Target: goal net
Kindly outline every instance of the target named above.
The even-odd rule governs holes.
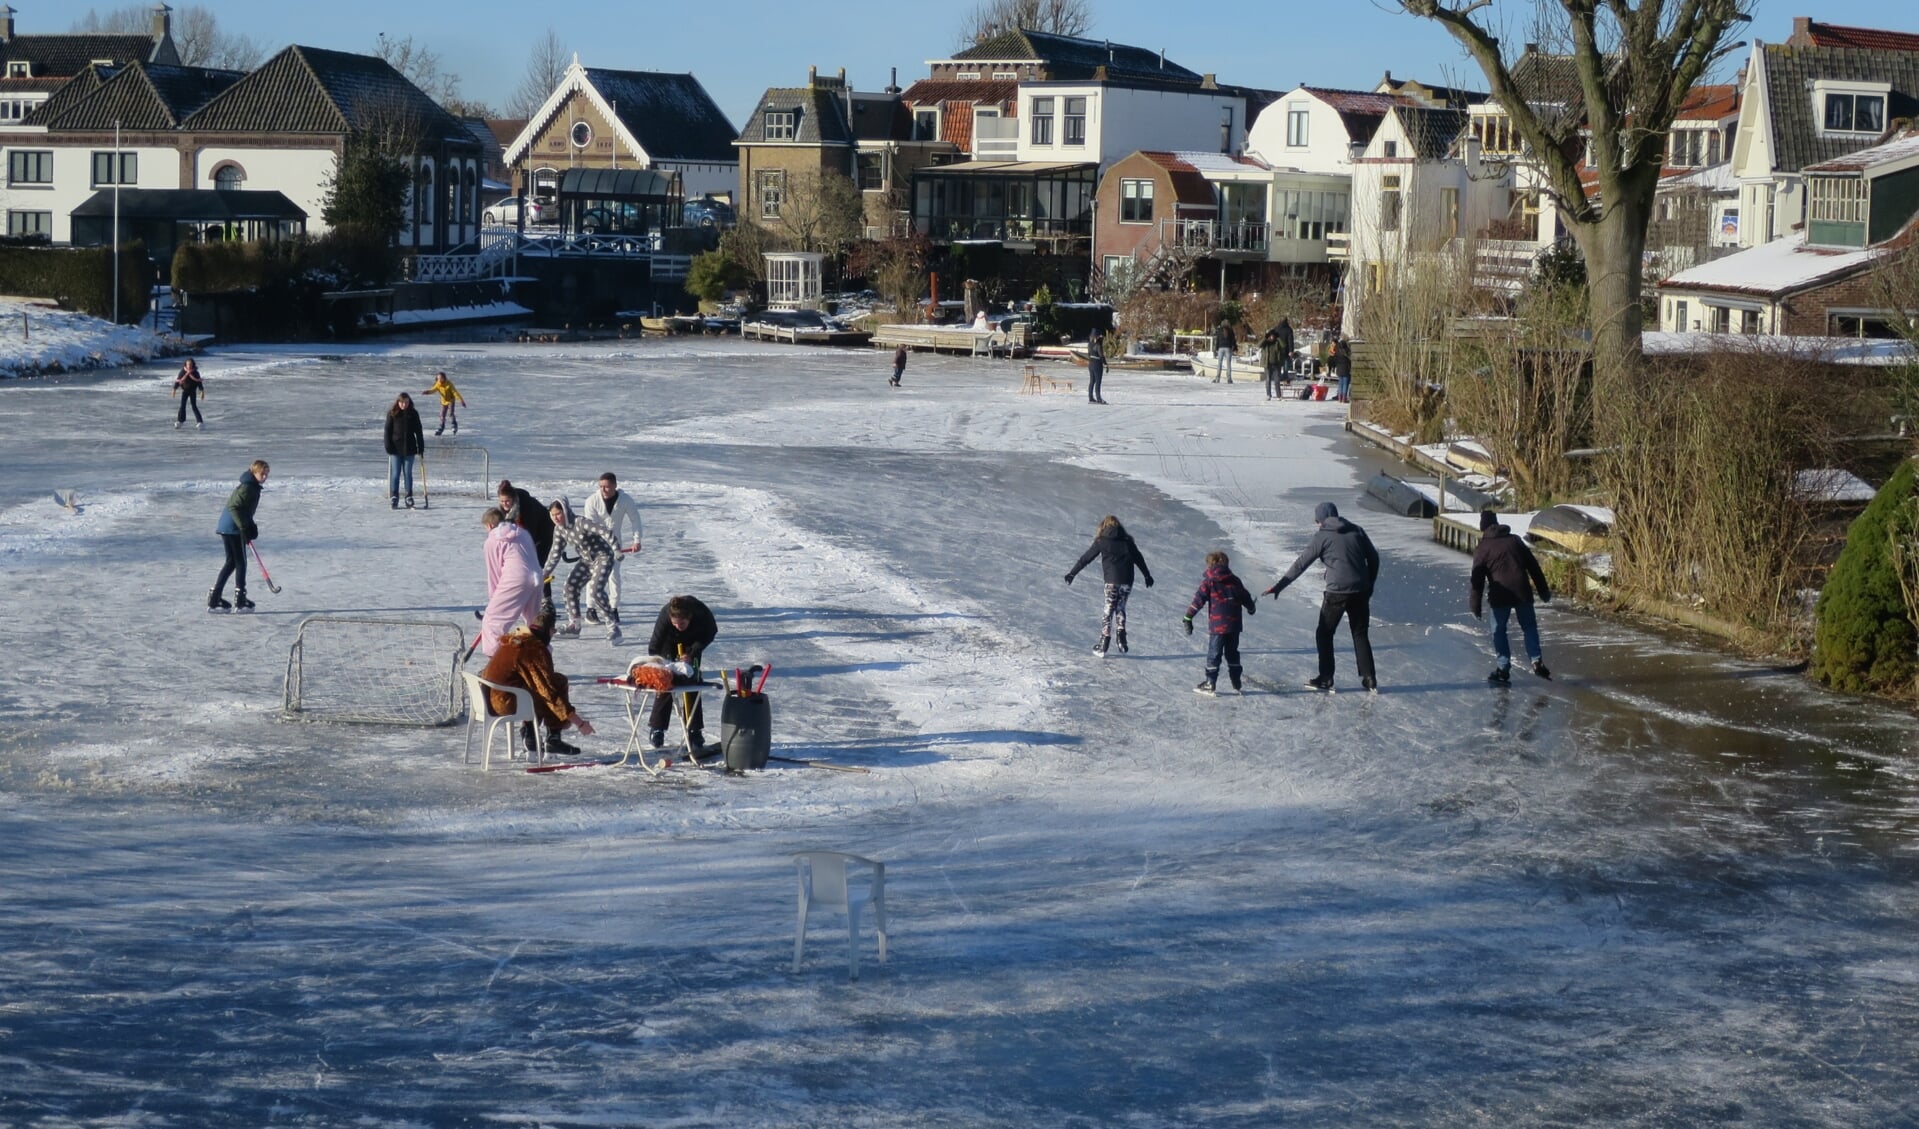
[[[495,484],[491,478],[489,450],[481,444],[454,442],[430,442],[423,455],[423,463],[429,487],[435,491],[442,491],[449,495],[472,492],[483,498],[494,498]]]
[[[463,628],[451,621],[376,617],[314,616],[301,622],[289,654],[283,696],[283,715],[292,720],[423,726],[441,726],[458,721],[464,712],[462,685],[458,673],[465,646]]]

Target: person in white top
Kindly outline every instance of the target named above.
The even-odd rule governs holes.
[[[642,551],[642,521],[636,502],[618,489],[616,474],[609,471],[600,476],[595,493],[589,498],[585,512],[587,518],[598,522],[612,532],[617,553],[607,583],[608,602],[615,611],[619,608],[621,587],[621,562],[625,554]],[[589,613],[589,620],[595,618]]]

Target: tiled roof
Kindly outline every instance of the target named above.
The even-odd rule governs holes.
[[[56,112],[40,116],[36,122],[58,130],[110,130],[117,124],[127,130],[171,131],[196,110],[245,77],[238,71],[135,62],[92,90],[88,96],[68,103]]]
[[[1728,84],[1707,84],[1694,86],[1683,101],[1674,121],[1716,121],[1736,113],[1739,107],[1740,86]]]
[[[1919,53],[1834,47],[1791,47],[1766,44],[1761,59],[1765,68],[1773,135],[1774,166],[1777,171],[1792,172],[1872,145],[1880,139],[1875,135],[1824,135],[1814,117],[1813,83],[1819,79],[1890,83],[1892,92],[1885,110],[1885,122],[1919,113]]]
[[[1141,151],[1141,155],[1167,171],[1176,201],[1191,208],[1215,208],[1216,204],[1212,187],[1194,165],[1183,159],[1183,154],[1161,151]]]
[[[1017,102],[1018,82],[1010,80],[955,80],[923,79],[913,83],[901,95],[902,100],[910,105],[929,106],[951,101],[968,102],[986,105],[1001,105]]]
[[[909,140],[912,134],[911,114],[898,94],[853,92],[852,97],[852,132],[858,140]]]
[[[693,74],[585,68],[586,76],[600,96],[612,105],[622,124],[653,160],[731,163],[738,158],[733,147],[735,128]]]
[[[423,139],[475,144],[463,125],[390,65],[377,57],[296,45],[286,48],[186,119],[183,129],[334,134],[373,132],[402,121],[418,129]]]
[[[89,97],[119,70],[101,66],[89,66],[60,86],[23,119],[24,124],[42,125]]]
[[[843,88],[809,86],[793,88],[768,88],[748,118],[735,144],[850,145],[853,139],[847,121],[842,100]],[[791,112],[796,114],[795,136],[770,142],[764,135],[764,120],[767,112]]]
[[[115,64],[144,61],[177,62],[177,57],[157,58],[158,46],[150,35],[78,33],[74,34],[20,35],[0,44],[0,62],[30,61],[35,78],[47,77],[66,78],[76,75],[97,60],[110,60]]]
[[[1393,111],[1400,121],[1405,134],[1418,157],[1425,159],[1438,159],[1447,156],[1455,142],[1468,125],[1469,115],[1465,109],[1436,109],[1420,106],[1397,106]]]
[[[1303,86],[1299,89],[1306,90],[1337,111],[1344,113],[1376,114],[1382,115],[1397,105],[1408,104],[1408,100],[1400,95]]]
[[[503,149],[513,143],[528,124],[528,118],[491,118],[486,120],[486,125],[492,136],[498,149]]]
[[[1198,84],[1203,76],[1165,59],[1162,52],[1110,42],[1053,34],[1030,29],[1019,29],[989,38],[953,56],[954,60],[1037,60],[1044,64],[1050,80],[1071,80],[1091,78],[1095,70],[1104,67],[1109,78],[1154,78],[1186,84]]]
[[[1919,50],[1919,34],[1878,29],[1853,27],[1812,21],[1807,21],[1806,32],[1810,45],[1820,47],[1843,47],[1911,52]]]

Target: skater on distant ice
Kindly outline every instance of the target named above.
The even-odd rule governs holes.
[[[1498,522],[1496,512],[1488,509],[1480,514],[1481,537],[1471,568],[1469,608],[1476,618],[1482,618],[1482,592],[1493,611],[1492,638],[1497,664],[1487,680],[1496,685],[1510,684],[1511,656],[1508,627],[1508,616],[1517,618],[1533,674],[1549,680],[1551,673],[1544,664],[1532,596],[1536,589],[1540,602],[1549,604],[1553,596],[1539,563],[1521,537],[1514,535],[1508,526]]]
[[[621,599],[621,567],[624,555],[642,552],[642,523],[639,509],[630,495],[619,490],[617,476],[609,470],[601,475],[585,509],[585,517],[606,527],[611,533],[617,551],[612,569],[607,579],[607,602],[617,612]],[[586,616],[589,622],[599,622],[596,613],[589,609]]]
[[[1370,692],[1378,689],[1369,637],[1369,603],[1380,565],[1379,554],[1362,528],[1339,516],[1334,503],[1320,503],[1313,514],[1318,528],[1293,566],[1263,594],[1277,596],[1315,561],[1325,564],[1326,577],[1319,620],[1315,635],[1319,664],[1318,675],[1305,683],[1310,689],[1331,690],[1334,684],[1333,638],[1342,615],[1348,619],[1361,685]]]
[[[436,374],[436,381],[429,389],[423,390],[423,394],[438,394],[440,401],[440,420],[435,433],[437,437],[445,431],[450,420],[453,433],[457,436],[459,429],[455,401],[462,407],[466,406],[466,402],[455,386],[449,380],[442,370]]]
[[[406,508],[413,508],[413,461],[424,449],[423,425],[409,393],[401,392],[386,415],[384,433],[385,449],[389,457],[389,480],[390,508],[399,508],[401,486],[404,481]]]
[[[1216,329],[1215,340],[1215,356],[1219,363],[1219,373],[1214,376],[1212,383],[1220,383],[1222,375],[1226,384],[1234,383],[1232,378],[1233,358],[1238,346],[1237,335],[1230,321],[1221,320]]]
[[[552,545],[544,564],[547,576],[554,575],[570,550],[576,561],[566,580],[564,596],[569,619],[560,632],[577,636],[582,629],[582,592],[598,617],[609,624],[609,642],[620,643],[622,636],[618,611],[607,603],[607,579],[618,558],[612,533],[605,526],[572,513],[565,501],[555,501],[548,510],[555,529]]]
[[[717,623],[710,609],[695,597],[677,594],[663,606],[657,618],[648,645],[648,654],[668,662],[681,661],[689,663],[698,675],[703,652],[717,636]],[[682,698],[683,724],[689,745],[697,757],[703,748],[703,713],[699,694],[670,695],[656,695],[649,717],[649,742],[654,749],[662,748],[675,697]]]
[[[1256,600],[1230,569],[1228,555],[1218,550],[1207,553],[1205,574],[1182,622],[1187,636],[1193,633],[1193,618],[1203,606],[1209,609],[1209,636],[1204,680],[1195,687],[1196,692],[1209,695],[1216,693],[1216,684],[1222,658],[1226,664],[1231,686],[1236,693],[1242,690],[1242,667],[1238,645],[1242,629],[1242,608],[1248,614],[1256,614]]]
[[[1100,404],[1106,403],[1103,399],[1103,375],[1107,360],[1103,333],[1096,330],[1088,338],[1088,388],[1089,402]]]
[[[213,611],[251,611],[255,605],[247,597],[246,546],[259,537],[254,518],[262,489],[269,475],[269,464],[264,460],[255,460],[241,477],[237,486],[230,494],[217,526],[225,554],[224,563],[208,596],[208,610]],[[236,588],[234,602],[230,605],[221,594],[230,575]]]
[[[1100,521],[1094,541],[1063,578],[1070,586],[1076,575],[1097,556],[1101,559],[1104,584],[1104,600],[1101,631],[1093,652],[1103,657],[1116,630],[1119,652],[1127,654],[1126,607],[1134,581],[1134,569],[1138,569],[1149,589],[1154,583],[1149,570],[1133,539],[1114,515],[1108,515]]]
[[[187,410],[191,407],[198,428],[204,429],[204,421],[197,401],[204,395],[204,383],[194,358],[187,358],[173,384],[172,396],[180,399],[176,425],[176,430],[184,426]]]
[[[905,344],[901,343],[896,347],[893,357],[893,365],[892,376],[889,382],[890,386],[901,387],[903,374],[907,363],[908,355],[908,350]]]
[[[534,623],[539,617],[543,603],[540,565],[530,538],[524,529],[504,519],[503,511],[496,507],[490,507],[482,513],[481,522],[487,533],[484,550],[487,579],[487,602],[482,617],[479,649],[489,657],[495,654],[501,638],[516,625]]]
[[[555,669],[550,644],[553,627],[553,611],[544,607],[531,625],[515,628],[504,636],[479,677],[485,681],[530,691],[537,721],[544,726],[547,751],[575,755],[582,750],[564,739],[563,729],[571,723],[583,736],[592,736],[595,731],[591,723],[571,706],[568,679]],[[517,707],[513,695],[498,690],[489,690],[489,705],[494,715],[510,713]],[[530,752],[536,748],[532,722],[522,723],[522,744]]]
[[[496,488],[499,504],[507,520],[514,522],[526,530],[532,540],[537,559],[544,562],[550,554],[554,531],[548,508],[525,490],[514,486],[508,479],[501,479]],[[542,583],[546,599],[551,600],[550,579]]]

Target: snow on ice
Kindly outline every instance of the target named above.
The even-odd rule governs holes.
[[[172,429],[171,363],[9,382],[0,392],[0,578],[9,593],[0,684],[0,1123],[11,1125],[1331,1126],[1909,1124],[1919,1022],[1913,945],[1916,789],[1910,715],[1821,693],[1790,673],[1551,605],[1541,616],[1554,680],[1487,690],[1485,631],[1465,613],[1467,559],[1431,543],[1427,526],[1368,508],[1362,485],[1384,461],[1344,435],[1338,404],[1264,401],[1258,384],[1216,386],[1175,374],[1108,373],[1106,408],[1072,395],[1018,396],[1018,363],[917,356],[892,390],[886,354],[673,338],[586,346],[416,344],[223,350],[205,356],[207,430]],[[645,509],[646,551],[625,564],[626,647],[593,633],[555,645],[605,755],[625,739],[620,700],[590,678],[623,670],[667,595],[698,594],[719,616],[711,668],[772,662],[775,754],[869,769],[854,775],[781,764],[747,775],[590,769],[539,776],[461,762],[462,731],[287,723],[277,716],[289,645],[302,618],[321,613],[425,617],[471,627],[484,584],[478,518],[493,478],[578,500],[610,468]],[[1203,640],[1177,630],[1207,550],[1221,546],[1256,590],[1289,564],[1324,500],[1367,527],[1386,557],[1372,625],[1384,694],[1357,693],[1343,636],[1336,696],[1292,690],[1312,670],[1317,571],[1249,618],[1243,649],[1259,693],[1198,699]],[[795,850],[845,849],[887,861],[892,959],[848,983],[840,919],[816,916],[804,969],[791,973]],[[427,460],[431,510],[389,510],[378,421],[400,389],[419,394],[443,368],[467,396],[459,439],[487,451]],[[254,616],[206,614],[221,503],[254,457],[274,465],[257,517],[279,597],[253,582]],[[1127,522],[1158,581],[1133,593],[1130,655],[1093,660],[1100,585],[1059,581],[1107,512]]]

